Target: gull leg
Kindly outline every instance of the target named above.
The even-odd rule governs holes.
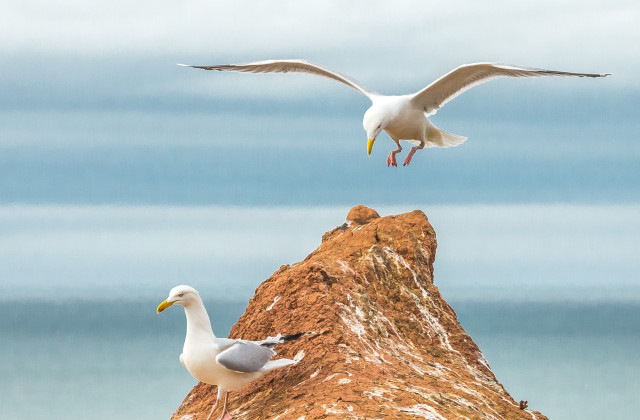
[[[396,144],[397,145],[397,149],[393,151],[390,152],[387,158],[387,166],[391,166],[392,165],[397,168],[396,154],[402,151],[402,148],[399,142],[399,140],[393,139],[392,139]]]
[[[211,420],[210,419],[212,415],[216,409],[218,405],[219,399],[220,398],[217,398],[215,404],[213,405],[211,410],[207,418],[207,420]]]
[[[403,167],[409,165],[412,159],[412,158],[416,151],[417,150],[424,148],[425,144],[423,141],[419,146],[416,146],[412,147],[412,148],[404,161]]]
[[[227,407],[228,397],[229,392],[226,392],[225,395],[223,407],[223,411],[222,416],[218,419],[221,420],[232,420],[232,418],[231,414],[227,411]]]

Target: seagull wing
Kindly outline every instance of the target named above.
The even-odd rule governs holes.
[[[276,337],[268,337],[263,340],[255,342],[255,343],[263,346],[272,347],[276,345],[296,340],[304,336],[314,334],[316,333],[304,333],[286,334],[284,335],[279,333]]]
[[[284,60],[270,60],[238,64],[203,66],[179,64],[179,65],[207,70],[260,73],[306,73],[335,80],[348,86],[356,90],[369,98],[378,94],[364,86],[356,80],[348,76],[315,63],[306,60],[298,59],[288,59]]]
[[[233,344],[216,356],[216,362],[228,369],[245,373],[251,373],[260,371],[271,358],[277,353],[269,347],[262,346],[253,342],[248,341],[236,340]]]
[[[413,96],[412,103],[417,107],[423,109],[427,116],[435,114],[437,110],[456,97],[470,88],[497,78],[510,77],[568,76],[579,77],[603,77],[609,74],[575,73],[514,66],[495,63],[474,63],[460,66],[437,80]]]

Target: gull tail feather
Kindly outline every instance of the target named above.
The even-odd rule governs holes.
[[[445,148],[458,146],[466,141],[467,137],[454,134],[448,132],[437,128],[434,124],[427,120],[427,147],[440,147]]]
[[[454,134],[447,132],[443,130],[438,130],[440,131],[441,139],[442,144],[438,147],[454,147],[459,145],[463,143],[467,140],[467,137]]]
[[[296,364],[296,361],[289,359],[278,359],[276,360],[268,361],[259,371],[266,372],[283,367],[291,365]]]

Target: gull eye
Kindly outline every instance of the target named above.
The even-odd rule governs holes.
[[[182,293],[178,295],[178,297],[182,297],[185,295]]]

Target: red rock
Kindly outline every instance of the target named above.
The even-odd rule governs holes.
[[[380,218],[379,214],[374,210],[363,205],[357,205],[350,210],[347,216],[347,221],[352,221],[358,224],[365,224],[370,222],[375,219]]]
[[[258,287],[245,312],[231,331],[230,337],[258,339],[278,333],[317,332],[278,347],[279,357],[292,358],[302,350],[305,356],[298,364],[272,372],[230,395],[230,407],[236,419],[402,419],[421,418],[438,419],[479,418],[496,419],[547,419],[540,413],[520,408],[494,376],[477,346],[461,327],[453,310],[441,296],[433,281],[433,265],[436,249],[436,235],[423,212],[417,210],[403,215],[380,217],[374,210],[359,205],[349,212],[348,223],[324,235],[322,244],[303,261],[289,266],[283,266]],[[200,383],[191,391],[172,419],[205,419],[215,399],[215,387]]]

